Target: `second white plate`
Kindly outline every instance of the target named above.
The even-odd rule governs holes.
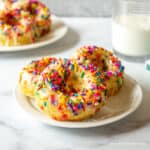
[[[25,50],[29,50],[45,46],[49,44],[51,44],[55,42],[64,36],[67,32],[68,28],[60,18],[53,15],[52,16],[52,23],[51,32],[38,40],[34,43],[26,45],[16,46],[0,46],[0,52],[12,52]]]
[[[52,119],[39,111],[34,105],[32,100],[22,94],[19,88],[17,86],[16,90],[15,95],[16,93],[16,98],[20,106],[27,112],[34,117],[40,121],[50,125],[61,127],[70,128],[84,128],[95,127],[104,125],[112,123],[124,118],[136,110],[141,103],[142,101],[142,92],[141,88],[135,80],[130,77],[126,75],[124,84],[119,93],[115,96],[111,97],[108,104],[102,108],[100,112],[98,113],[93,117],[89,119],[87,119],[83,121],[72,122],[70,121],[57,121]]]

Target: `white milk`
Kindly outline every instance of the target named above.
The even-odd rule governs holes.
[[[112,44],[114,49],[119,52],[126,55],[133,56],[140,56],[148,54],[150,54],[150,16],[142,15],[133,15],[129,16],[120,16],[113,19],[112,24]]]

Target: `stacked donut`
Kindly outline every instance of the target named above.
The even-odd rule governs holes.
[[[33,97],[37,106],[40,110],[54,119],[64,121],[68,120],[72,121],[81,120],[88,118],[92,116],[104,106],[107,102],[109,97],[115,95],[123,85],[123,80],[124,68],[118,58],[109,51],[99,47],[93,46],[85,46],[79,49],[78,48],[76,55],[69,59],[49,57],[42,58],[41,60],[34,61],[30,64],[23,68],[20,74],[19,85],[22,92],[25,96]]]
[[[0,9],[0,45],[5,46],[12,46],[23,45],[33,43],[41,37],[45,35],[50,32],[51,21],[50,16],[50,12],[49,10],[43,3],[38,0],[14,0],[16,1],[10,0],[4,0],[3,6],[4,7]]]

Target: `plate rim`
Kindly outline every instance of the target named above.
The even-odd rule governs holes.
[[[90,122],[84,122],[80,121],[76,122],[70,121],[58,121],[54,120],[51,118],[45,115],[44,113],[37,111],[31,107],[31,104],[30,107],[30,112],[26,109],[29,109],[29,108],[24,108],[22,100],[18,99],[17,96],[18,84],[16,86],[14,94],[15,94],[16,100],[19,105],[24,111],[35,119],[41,122],[49,125],[52,126],[66,128],[89,128],[98,127],[114,123],[115,122],[119,121],[123,119],[131,114],[136,111],[142,102],[143,98],[143,94],[142,89],[139,83],[134,79],[130,76],[126,74],[125,77],[128,78],[134,82],[136,86],[139,90],[139,92],[140,90],[139,97],[138,101],[134,104],[134,107],[131,107],[124,112],[120,114],[113,117],[107,118],[103,120],[95,122],[96,121]],[[25,96],[20,93],[22,96],[27,97]],[[81,123],[80,124],[80,125],[77,124]]]
[[[58,36],[51,39],[52,40],[48,39],[47,39],[43,41],[38,41],[34,43],[24,45],[16,46],[0,46],[0,53],[5,52],[14,52],[23,51],[27,51],[42,47],[49,45],[56,42],[65,36],[68,30],[68,27],[61,18],[53,14],[52,13],[51,18],[56,20],[56,19],[60,22],[58,23],[62,23],[63,25],[63,30],[64,30],[62,34]],[[51,34],[51,32],[47,33],[50,34]]]

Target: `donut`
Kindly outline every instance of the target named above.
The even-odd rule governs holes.
[[[41,2],[38,0],[22,0],[20,1],[15,1],[12,6],[12,9],[20,8],[21,10],[29,12],[31,16],[34,20],[36,26],[35,31],[36,31],[35,33],[36,37],[40,37],[45,35],[46,34],[50,31],[51,24],[50,13],[49,9]]]
[[[33,43],[45,35],[50,32],[51,23],[50,14],[49,10],[44,4],[37,0],[20,0],[16,1],[10,0],[5,0],[4,3],[4,8],[0,10],[0,45],[5,46],[12,46],[23,45]]]
[[[43,112],[52,118],[56,120],[63,121],[71,121],[82,120],[88,118],[92,116],[107,102],[106,87],[102,81],[104,77],[100,74],[99,68],[88,62],[86,69],[83,65],[78,65],[77,60],[65,59],[61,59],[61,58],[56,61],[45,68],[40,77],[35,89],[35,101],[38,108]]]
[[[39,77],[41,73],[49,64],[54,62],[56,59],[57,58],[49,57],[45,57],[43,58],[42,58],[38,60],[33,61],[28,65],[24,67],[21,71],[19,75],[19,86],[21,90],[22,93],[26,96],[32,97],[32,98],[34,97],[34,93],[35,87],[38,81]]]
[[[20,11],[20,10],[15,9],[11,11],[1,11],[0,14],[0,45],[5,46],[11,46],[22,45],[30,43],[32,43],[36,40],[35,39],[34,31],[32,27],[33,22],[31,18],[30,18],[28,13]]]
[[[115,95],[119,90],[122,87],[123,83],[124,66],[122,65],[120,60],[111,52],[110,51],[100,47],[94,46],[85,46],[78,49],[77,52],[73,58],[77,60],[78,64],[81,64],[85,66],[85,68],[87,64],[91,63],[96,66],[100,69],[100,73],[103,74],[106,86],[107,96],[109,97]]]

